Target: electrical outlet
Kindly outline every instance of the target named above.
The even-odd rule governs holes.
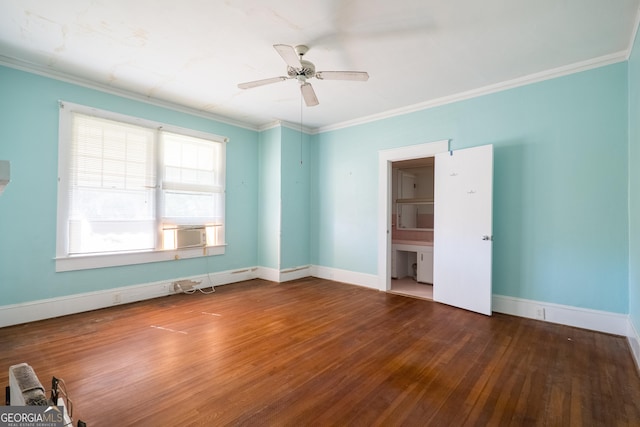
[[[535,310],[535,318],[539,320],[545,320],[545,308],[541,306],[537,306]]]
[[[112,294],[112,303],[115,304],[119,304],[122,302],[121,293],[119,292],[117,292]]]

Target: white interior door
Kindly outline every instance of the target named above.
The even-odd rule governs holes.
[[[440,302],[491,316],[492,242],[492,207],[493,145],[486,145],[472,148],[437,154],[435,159],[434,218],[434,300]]]

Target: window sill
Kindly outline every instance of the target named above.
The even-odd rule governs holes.
[[[60,272],[91,269],[108,267],[132,265],[156,262],[169,261],[215,255],[221,255],[225,253],[226,245],[215,246],[191,248],[172,250],[162,250],[139,252],[86,255],[81,255],[55,258],[56,272]]]

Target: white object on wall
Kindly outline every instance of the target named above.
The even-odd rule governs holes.
[[[0,160],[0,193],[1,195],[7,185],[10,181],[10,162],[6,160]]]

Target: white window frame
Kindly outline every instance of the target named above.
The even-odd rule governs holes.
[[[58,160],[58,180],[56,254],[55,260],[57,272],[147,263],[225,254],[226,243],[201,247],[174,249],[161,249],[158,242],[155,249],[142,251],[128,252],[68,255],[68,244],[69,188],[71,152],[72,124],[73,113],[78,113],[135,125],[204,139],[219,143],[221,147],[223,187],[222,192],[224,198],[224,185],[226,161],[226,144],[229,140],[225,137],[196,130],[183,128],[81,105],[63,101],[59,101],[59,137]],[[160,143],[156,140],[156,149],[158,190],[157,199],[161,199],[161,187],[162,177],[160,156],[161,152]],[[156,216],[160,218],[162,210],[161,206],[157,206]],[[223,227],[226,228],[226,221],[223,208]]]

